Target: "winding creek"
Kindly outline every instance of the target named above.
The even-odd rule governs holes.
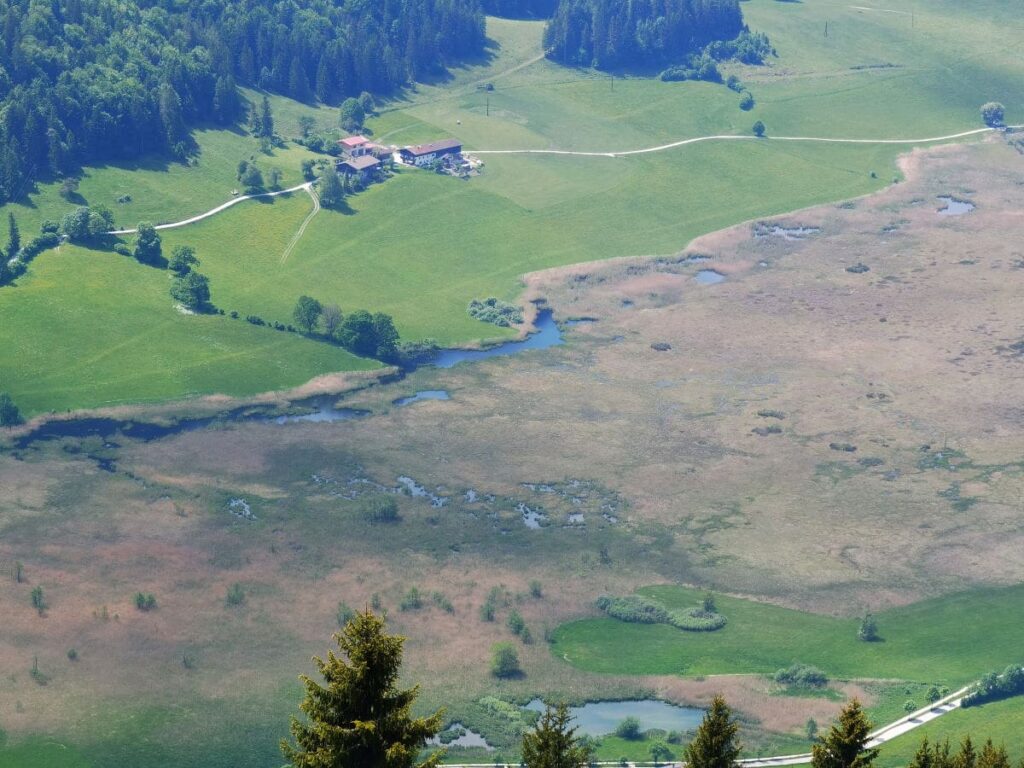
[[[165,423],[106,417],[87,417],[46,421],[14,440],[14,447],[22,451],[37,442],[67,438],[82,438],[97,437],[107,441],[118,435],[147,442],[220,424],[252,422],[283,425],[294,423],[327,423],[364,418],[373,415],[371,411],[337,406],[338,395],[320,395],[293,401],[288,407],[298,412],[281,414],[276,405],[244,405],[214,415],[179,419]],[[562,333],[550,310],[541,310],[535,322],[536,331],[523,339],[505,342],[485,349],[442,349],[432,358],[408,369],[404,373],[426,366],[450,368],[461,363],[517,354],[527,351],[547,349],[564,343]],[[426,400],[450,400],[450,394],[444,390],[420,390],[411,395],[394,399],[392,405],[402,407]]]

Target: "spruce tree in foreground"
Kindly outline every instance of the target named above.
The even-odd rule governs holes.
[[[684,759],[689,768],[733,768],[742,749],[737,737],[738,725],[732,716],[732,711],[721,695],[716,695],[696,732],[692,741],[685,750]]]
[[[334,638],[342,655],[329,651],[326,660],[313,658],[327,685],[322,685],[304,674],[301,678],[307,693],[300,707],[306,719],[292,718],[291,731],[295,744],[282,740],[281,749],[289,764],[298,768],[435,768],[443,754],[438,751],[422,762],[418,758],[428,739],[437,735],[442,725],[442,712],[437,712],[426,718],[412,718],[411,707],[419,692],[418,687],[403,690],[397,687],[405,637],[385,634],[383,620],[368,610],[356,614]]]
[[[872,727],[857,698],[853,700],[841,712],[838,720],[831,728],[828,734],[812,747],[812,768],[869,768],[878,755],[880,750],[866,747]]]
[[[576,728],[570,727],[571,718],[567,704],[562,703],[554,707],[547,705],[533,732],[524,734],[522,745],[522,764],[528,768],[583,768],[588,765],[591,756],[589,747],[575,736]]]

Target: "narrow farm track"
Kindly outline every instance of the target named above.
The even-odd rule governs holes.
[[[311,185],[309,185],[304,188],[309,195],[313,203],[313,208],[289,242],[281,256],[281,264],[285,263],[303,235],[310,222],[321,209],[318,195],[313,189]]]
[[[253,199],[274,197],[292,193],[302,190],[310,190],[313,182],[306,182],[300,185],[286,189],[270,192],[238,196],[204,213],[177,222],[155,225],[155,230],[166,230],[186,226],[209,218],[244,201]],[[121,235],[136,234],[136,228],[111,231],[105,234],[114,235]]]
[[[967,686],[935,702],[874,731],[869,736],[868,747],[877,747],[959,708],[965,695],[973,686]],[[811,753],[800,753],[773,757],[740,759],[736,763],[743,768],[774,768],[780,766],[804,765],[811,762]],[[493,762],[474,764],[444,764],[442,768],[497,768],[503,764]],[[630,768],[638,768],[659,765],[663,768],[683,768],[685,763],[675,762],[658,764],[642,762],[630,762]],[[619,761],[595,763],[600,766],[621,766]],[[514,768],[510,763],[506,768]]]
[[[781,136],[713,135],[685,139],[661,145],[638,149],[600,152],[596,151],[578,151],[546,149],[468,150],[475,155],[550,155],[617,158],[661,152],[703,142],[720,141],[800,142],[871,145],[914,145],[947,142],[1002,130],[988,127],[942,136],[913,139],[858,139],[815,137]],[[304,190],[312,194],[313,182],[306,182],[300,185],[278,191],[239,196],[203,213],[180,221],[156,225],[154,229],[161,230],[178,228],[202,221],[247,200],[285,195]],[[137,233],[137,228],[117,230],[105,233],[111,235],[128,235]],[[299,238],[312,216],[320,209],[317,202],[314,211],[300,227]],[[1024,125],[1007,126],[1007,130],[1021,130]]]
[[[473,154],[485,155],[540,154],[615,158],[660,152],[698,143],[712,141],[774,141],[824,143],[878,145],[913,145],[951,141],[1000,130],[990,127],[986,127],[954,134],[935,137],[912,139],[858,139],[815,137],[777,136],[715,135],[691,138],[651,147],[639,149],[600,152],[594,151],[578,151],[543,149],[498,150],[469,150]],[[1024,126],[1009,126],[1014,130]]]

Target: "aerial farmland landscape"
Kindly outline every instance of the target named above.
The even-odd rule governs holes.
[[[866,4],[807,0],[215,0],[0,0],[0,768],[358,768],[658,766],[701,768],[1015,768],[1024,760],[1024,8],[1010,0],[880,0]]]

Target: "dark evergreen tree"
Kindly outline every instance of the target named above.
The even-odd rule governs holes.
[[[19,410],[8,393],[4,392],[0,392],[0,426],[5,427],[15,426],[22,423],[22,418]]]
[[[294,743],[283,740],[280,746],[285,757],[294,768],[432,768],[440,763],[441,754],[437,752],[421,762],[419,756],[427,741],[440,731],[443,713],[437,712],[427,718],[413,718],[411,708],[418,695],[419,688],[399,689],[398,684],[404,638],[384,633],[384,620],[368,611],[356,613],[335,637],[340,654],[329,651],[326,660],[313,658],[325,685],[305,675],[300,678],[307,692],[300,706],[305,719],[292,718],[291,731]]]
[[[685,760],[689,768],[734,768],[741,749],[738,739],[738,725],[732,715],[732,711],[721,695],[716,695],[695,734],[693,739],[685,750]]]
[[[812,768],[869,768],[877,757],[880,750],[866,747],[872,727],[858,699],[853,699],[841,712],[837,723],[833,724],[828,734],[812,747]]]
[[[8,221],[8,227],[9,233],[6,251],[5,252],[7,259],[14,258],[17,254],[21,247],[21,241],[20,232],[13,212],[9,212]]]
[[[584,768],[589,764],[591,755],[589,747],[576,736],[576,729],[570,726],[571,718],[568,705],[563,702],[554,707],[549,704],[545,704],[545,709],[532,732],[524,734],[522,744],[522,763],[528,768]]]
[[[215,120],[222,125],[232,124],[238,117],[240,106],[240,102],[235,81],[231,74],[217,78],[214,94],[213,110]]]

